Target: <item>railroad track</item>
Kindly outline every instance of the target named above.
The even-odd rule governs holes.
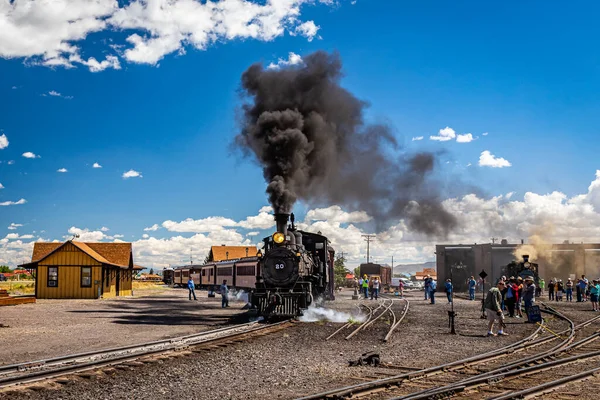
[[[190,348],[207,348],[222,347],[254,337],[268,334],[285,328],[293,324],[289,320],[267,325],[254,322],[199,333],[175,338],[90,352],[18,364],[0,366],[0,390],[18,385],[29,384],[92,370],[103,367],[132,363],[138,365],[154,356],[165,353],[171,353]],[[135,362],[139,359],[143,362]]]
[[[357,326],[352,322],[348,322],[325,339],[330,340],[338,334],[347,329],[355,326],[354,330],[353,330],[345,336],[346,341],[350,339],[358,333],[374,324],[378,320],[387,314],[392,318],[389,330],[383,339],[383,341],[388,341],[394,331],[402,321],[408,311],[410,302],[406,299],[397,299],[386,297],[382,297],[381,300],[374,304],[370,303],[362,303],[358,305],[367,310],[367,315],[365,320]],[[395,301],[405,301],[405,306],[399,314],[393,307]]]
[[[541,325],[528,337],[510,345],[476,356],[429,368],[335,389],[302,398],[303,399],[333,399],[365,397],[372,399],[434,399],[454,397],[474,398],[515,398],[510,396],[515,390],[511,383],[520,376],[571,362],[581,358],[590,359],[589,350],[591,345],[600,335],[596,332],[589,334],[583,334],[594,322],[599,322],[600,316],[595,317],[577,326],[567,317],[548,307],[544,312],[552,315],[568,325],[567,329],[541,336],[542,329],[550,329]],[[507,355],[532,350],[538,350],[532,355],[523,355],[518,361],[507,363]],[[577,332],[583,339],[573,343]],[[528,386],[539,383],[530,381]],[[516,385],[526,385],[523,381]],[[597,354],[600,358],[600,345]],[[509,397],[498,397],[506,394]],[[539,388],[545,390],[549,388]]]

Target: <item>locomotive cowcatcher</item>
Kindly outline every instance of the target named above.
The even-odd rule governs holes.
[[[316,234],[297,230],[294,224],[294,215],[291,213],[291,225],[288,226],[289,214],[277,213],[275,217],[277,230],[273,235],[263,239],[264,244],[262,252],[259,252],[258,273],[256,280],[256,285],[251,297],[252,306],[258,310],[259,314],[267,318],[275,316],[290,317],[298,316],[316,300],[321,299],[334,300],[334,275],[333,271],[334,251],[329,245],[328,239],[320,234]]]

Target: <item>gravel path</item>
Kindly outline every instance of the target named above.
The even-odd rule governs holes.
[[[0,329],[0,343],[9,344],[0,346],[0,365],[34,360],[139,343],[195,333],[223,325],[230,324],[235,315],[242,313],[243,302],[231,301],[231,308],[222,310],[220,295],[209,299],[206,292],[197,292],[198,301],[188,301],[188,290],[180,289],[172,289],[165,286],[163,289],[135,290],[136,296],[101,300],[39,300],[34,304],[0,307],[0,323],[10,327]]]
[[[206,353],[194,353],[127,370],[100,374],[98,379],[76,379],[60,386],[60,390],[19,391],[5,394],[10,399],[24,398],[39,399],[178,399],[289,399],[335,387],[359,382],[358,377],[379,374],[381,370],[370,367],[348,367],[348,361],[357,359],[365,351],[378,351],[383,362],[422,368],[452,361],[503,346],[528,335],[535,328],[518,320],[507,320],[509,337],[483,338],[486,331],[485,321],[480,319],[480,302],[456,299],[455,310],[458,314],[456,325],[458,335],[449,335],[447,312],[450,308],[442,295],[437,304],[431,305],[422,299],[422,291],[407,295],[411,303],[410,310],[390,341],[385,344],[382,340],[389,328],[389,318],[382,318],[374,325],[347,341],[340,333],[328,342],[324,339],[344,324],[328,322],[298,323],[290,329]],[[350,292],[342,292],[336,301],[326,305],[342,312],[355,313],[357,301],[350,300]],[[397,302],[395,309],[400,313],[404,302]]]

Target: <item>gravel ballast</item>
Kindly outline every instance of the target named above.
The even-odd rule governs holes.
[[[507,319],[508,337],[485,337],[486,321],[480,319],[480,301],[455,300],[457,335],[449,335],[448,312],[450,308],[443,293],[439,294],[437,304],[433,305],[423,300],[423,292],[412,292],[407,295],[411,305],[408,314],[387,344],[382,340],[389,328],[389,317],[380,318],[375,324],[348,340],[343,339],[351,330],[345,329],[329,341],[324,340],[344,324],[329,322],[296,323],[292,328],[209,352],[192,353],[125,370],[102,373],[95,379],[78,378],[61,385],[59,390],[18,391],[4,394],[10,398],[55,399],[138,399],[178,399],[182,398],[203,399],[290,399],[336,387],[361,382],[357,378],[396,373],[388,369],[365,367],[348,367],[348,361],[357,359],[364,352],[375,351],[380,354],[382,362],[414,368],[423,368],[460,359],[503,346],[529,335],[535,329],[534,325],[526,324],[520,319]],[[351,313],[357,310],[356,303],[372,304],[370,300],[351,300],[351,291],[343,291],[335,302],[327,302],[326,306],[341,312]],[[575,311],[583,320],[592,317],[591,312]],[[398,315],[404,306],[404,301],[396,301],[394,307]],[[569,304],[568,308],[579,310],[584,304]]]

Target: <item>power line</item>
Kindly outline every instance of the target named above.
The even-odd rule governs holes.
[[[370,242],[376,238],[376,235],[372,235],[365,234],[361,235],[367,243],[367,264],[369,263],[370,255]]]

